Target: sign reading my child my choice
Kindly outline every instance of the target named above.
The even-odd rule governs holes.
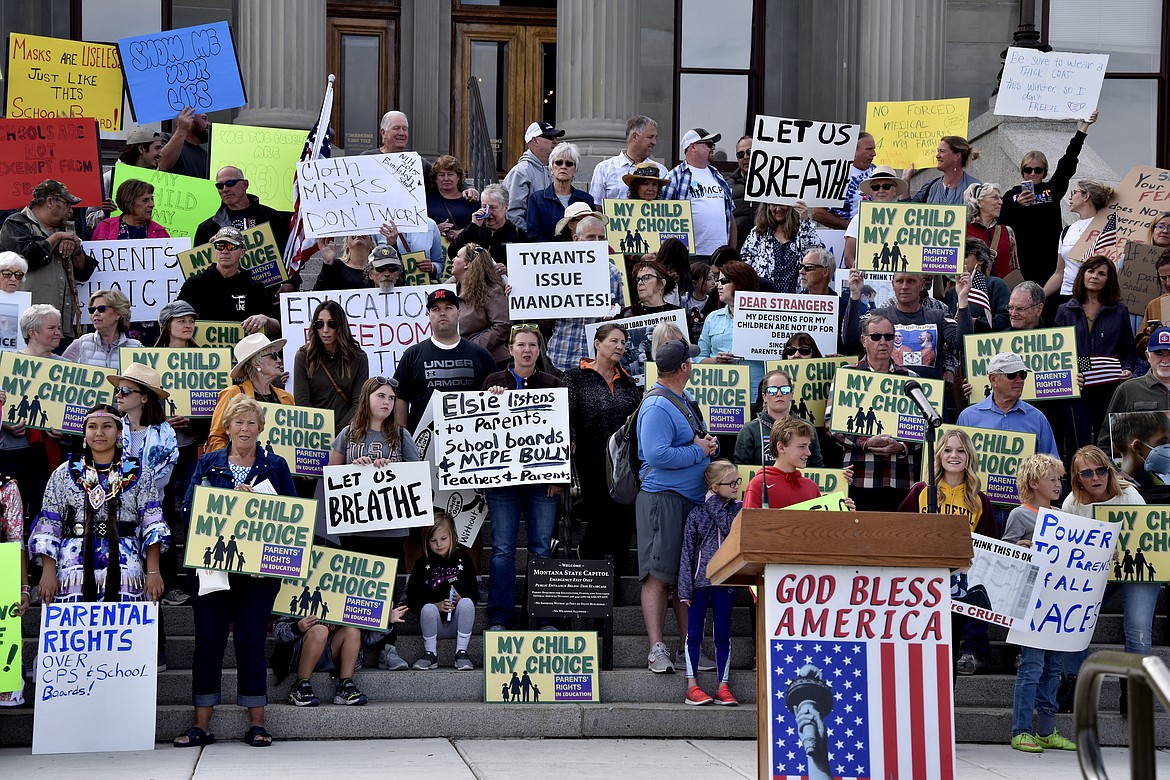
[[[490,631],[485,633],[485,703],[533,703],[600,702],[597,633],[573,631],[540,632],[536,631]]]
[[[663,241],[672,238],[682,241],[687,248],[693,251],[694,239],[691,204],[690,200],[651,200],[615,199],[605,198],[603,204],[607,225],[607,236],[610,248],[617,253],[638,255],[657,251]]]
[[[274,452],[284,458],[293,474],[299,476],[320,477],[327,462],[334,435],[334,410],[261,402],[260,406],[265,416],[265,428],[260,434],[260,440],[269,452]]]
[[[323,623],[354,626],[368,629],[387,630],[393,605],[393,592],[398,560],[315,546],[310,553],[310,569],[307,579],[284,578],[275,602],[274,613],[301,618],[311,616],[316,617]]]
[[[870,437],[884,435],[903,441],[923,442],[925,436],[926,422],[914,402],[904,394],[903,387],[912,377],[848,368],[839,368],[834,382],[829,423],[831,432]],[[925,395],[940,416],[945,385],[943,380],[917,379]]]
[[[987,367],[992,357],[998,353],[1011,352],[1020,356],[1029,370],[1021,396],[1024,401],[1079,397],[1080,391],[1076,379],[1078,364],[1075,329],[1071,327],[965,335],[964,340],[965,375],[972,387],[971,402],[976,404],[991,393]]]
[[[200,485],[195,487],[184,565],[189,568],[208,569],[237,573],[303,579],[308,576],[316,508],[315,500],[269,494],[216,488]]]
[[[108,369],[5,351],[0,353],[0,388],[8,394],[3,409],[3,422],[8,425],[20,425],[41,430],[54,430],[77,435],[83,434],[84,417],[87,410],[98,404],[112,402],[112,389],[105,377],[116,372]]]
[[[893,204],[863,201],[861,205],[856,265],[860,270],[894,273],[929,273],[956,274],[960,272],[966,237],[966,207],[915,203]]]
[[[510,319],[517,322],[526,320],[592,318],[608,316],[613,306],[609,282],[608,244],[599,242],[566,242],[507,245],[508,276],[512,289],[509,298]]]
[[[1112,563],[1110,581],[1160,583],[1170,580],[1170,507],[1164,506],[1098,504],[1094,508],[1095,519],[1119,525],[1117,558]]]
[[[189,349],[122,347],[120,351],[120,363],[123,371],[133,361],[149,366],[159,372],[161,387],[170,394],[162,403],[168,417],[211,417],[218,401],[219,393],[231,385],[230,371],[232,367],[231,350],[224,348],[201,348]]]
[[[750,418],[750,399],[752,391],[749,366],[694,364],[686,387],[702,410],[711,434],[737,434]],[[647,386],[652,386],[658,379],[656,363],[648,363],[646,367]]]
[[[939,427],[936,432],[936,451],[941,450],[942,443],[949,432],[957,430],[966,433],[972,440],[974,452],[967,455],[974,457],[976,469],[985,493],[993,503],[1015,506],[1020,503],[1016,478],[1019,462],[1036,452],[1036,434],[1011,431],[952,425],[947,424]],[[926,482],[927,466],[924,458],[920,465],[921,480]]]
[[[790,205],[802,200],[810,208],[843,206],[850,179],[859,126],[757,115],[753,127],[750,161],[746,179],[745,197],[746,201]]]

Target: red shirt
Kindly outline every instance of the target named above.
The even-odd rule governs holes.
[[[802,476],[798,470],[791,472],[784,472],[774,466],[767,466],[752,479],[747,489],[744,501],[744,508],[762,508],[762,481],[767,475],[768,481],[768,489],[769,507],[774,509],[786,507],[808,500],[820,497],[821,493],[815,482]]]

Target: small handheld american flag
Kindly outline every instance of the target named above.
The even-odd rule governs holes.
[[[982,272],[977,269],[972,272],[971,281],[971,286],[968,296],[969,304],[973,306],[980,306],[988,312],[988,321],[992,319],[991,305],[989,295],[987,278]]]
[[[1092,386],[1116,382],[1121,380],[1122,369],[1119,359],[1115,356],[1094,356],[1078,356],[1078,371],[1084,376],[1084,386]]]
[[[1111,213],[1108,217],[1105,224],[1093,243],[1091,248],[1086,257],[1103,254],[1108,250],[1119,244],[1121,240],[1117,230],[1117,217],[1115,213]]]

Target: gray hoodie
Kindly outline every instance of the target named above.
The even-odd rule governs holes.
[[[529,197],[534,193],[549,187],[553,182],[547,166],[530,150],[526,150],[521,156],[516,164],[508,173],[503,182],[509,193],[509,201],[507,218],[518,227],[527,230],[527,209]]]

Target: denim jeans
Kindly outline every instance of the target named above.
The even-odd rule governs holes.
[[[1152,628],[1156,604],[1162,583],[1141,583],[1128,582],[1119,585],[1123,600],[1124,620],[1125,652],[1149,654],[1152,648]]]
[[[492,551],[489,570],[488,615],[489,624],[499,624],[512,628],[516,623],[515,592],[516,573],[515,564],[517,540],[521,516],[526,522],[528,556],[545,559],[551,558],[551,543],[560,497],[549,497],[546,484],[488,488],[484,493],[488,505],[492,534]]]
[[[1020,650],[1021,660],[1015,685],[1012,736],[1024,733],[1032,733],[1033,710],[1039,715],[1036,733],[1046,736],[1052,733],[1057,709],[1056,694],[1065,653],[1022,646]]]
[[[238,674],[237,705],[244,707],[261,707],[267,704],[267,662],[265,651],[267,627],[281,582],[278,578],[231,574],[229,590],[199,596],[195,575],[190,576],[195,633],[195,644],[192,671],[193,705],[198,706],[217,706],[221,701],[221,685],[223,658],[230,629],[235,647]]]

